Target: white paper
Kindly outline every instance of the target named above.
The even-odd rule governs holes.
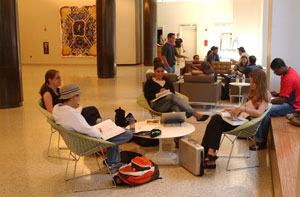
[[[108,120],[102,121],[103,122],[97,124],[92,127],[100,129],[102,130],[101,135],[101,137],[105,140],[109,139],[118,135],[125,132],[126,130],[123,128],[116,125],[111,119],[106,119]]]
[[[172,91],[171,93],[169,89],[167,90],[166,90],[162,92],[160,92],[156,94],[156,98],[151,101],[154,102],[157,100],[170,94],[172,94]]]
[[[235,126],[241,125],[249,121],[250,120],[241,117],[237,117],[239,118],[233,120],[230,113],[227,111],[222,111],[220,112],[216,112],[216,114],[218,114],[222,116],[223,120],[232,125]]]

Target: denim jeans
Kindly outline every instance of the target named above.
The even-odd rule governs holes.
[[[167,67],[169,66],[165,66],[165,70],[169,73],[175,73],[175,65],[171,66]]]
[[[196,111],[186,102],[183,98],[176,94],[171,94],[158,100],[153,103],[151,103],[151,107],[156,111],[161,112],[174,112],[172,111],[179,112],[186,112],[186,117],[188,118],[195,114]]]
[[[294,113],[294,109],[293,106],[287,103],[282,103],[284,104],[273,104],[272,107],[269,112],[264,118],[261,123],[256,134],[256,141],[259,142],[265,142],[267,141],[268,133],[270,125],[270,118],[273,117],[284,116],[291,113]]]
[[[114,146],[107,148],[107,152],[108,162],[109,165],[116,164],[120,163],[121,159],[120,156],[120,152],[119,145],[120,145],[127,142],[131,139],[133,134],[131,130],[125,130],[127,131],[110,139],[107,140],[116,144],[116,146]]]

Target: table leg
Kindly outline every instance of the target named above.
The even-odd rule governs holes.
[[[155,153],[149,153],[145,155],[146,157],[147,158],[151,160],[158,165],[171,165],[178,164],[178,158],[177,154],[172,152],[164,151],[162,145],[163,139],[159,139],[159,151]]]
[[[242,86],[239,86],[239,106],[241,103],[241,90]]]

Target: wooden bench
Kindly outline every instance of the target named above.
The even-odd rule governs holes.
[[[296,196],[296,192],[297,181],[299,182],[300,177],[297,177],[298,168],[299,164],[300,134],[300,127],[298,127],[291,125],[286,117],[271,117],[271,133],[268,140],[269,144],[270,155],[272,174],[273,184],[274,196]],[[300,195],[299,192],[297,195]],[[299,187],[297,190],[299,191]]]

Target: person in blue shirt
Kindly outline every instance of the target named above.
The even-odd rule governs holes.
[[[246,78],[248,78],[249,73],[254,70],[257,69],[263,69],[261,66],[257,65],[256,64],[256,57],[252,55],[250,56],[249,57],[249,65],[244,69],[243,73],[245,74]]]
[[[215,61],[220,61],[220,59],[218,53],[218,47],[214,46],[211,48],[211,53],[207,56],[207,60],[208,62]]]

